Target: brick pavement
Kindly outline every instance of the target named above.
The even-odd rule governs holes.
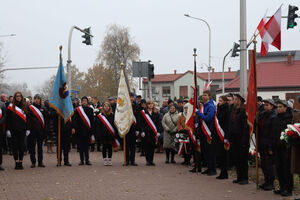
[[[12,156],[5,155],[3,165],[5,172],[0,171],[0,200],[83,200],[87,199],[92,200],[105,199],[116,200],[125,200],[129,199],[134,200],[158,200],[181,199],[187,200],[191,199],[196,200],[203,199],[207,200],[224,199],[246,199],[252,200],[283,199],[274,195],[270,192],[256,190],[254,184],[242,186],[233,184],[232,179],[226,180],[217,180],[213,177],[199,174],[192,174],[188,172],[188,167],[177,164],[164,164],[164,154],[155,154],[155,160],[156,166],[145,166],[145,158],[137,156],[138,167],[130,166],[122,167],[123,156],[123,152],[113,153],[113,166],[103,166],[102,157],[101,152],[94,152],[90,153],[92,166],[78,166],[79,156],[74,149],[70,154],[70,161],[73,166],[69,167],[64,166],[56,168],[56,155],[44,153],[44,162],[47,168],[37,168],[31,169],[28,154],[24,159],[24,164],[25,170],[13,170],[14,164]],[[183,161],[177,157],[177,163]]]

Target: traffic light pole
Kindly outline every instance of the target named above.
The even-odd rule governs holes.
[[[247,95],[247,40],[246,33],[247,29],[246,18],[246,0],[240,0],[240,92],[241,96],[245,98]]]
[[[68,53],[67,68],[68,76],[67,78],[69,90],[71,93],[72,88],[71,75],[71,65],[72,61],[71,58],[71,48],[72,34],[74,29],[76,29],[83,33],[88,35],[92,37],[94,36],[89,33],[83,30],[76,26],[72,26],[69,33],[68,44]]]
[[[151,79],[148,78],[149,88],[149,100],[152,100],[152,84]]]

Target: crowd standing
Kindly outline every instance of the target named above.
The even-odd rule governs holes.
[[[139,95],[130,94],[135,120],[126,136],[126,165],[138,166],[135,160],[136,152],[141,152],[140,156],[145,156],[147,166],[154,166],[155,147],[158,153],[166,152],[165,164],[176,164],[175,157],[177,153],[185,160],[180,164],[193,167],[190,171],[213,176],[217,175],[217,168],[220,168],[220,173],[215,179],[228,179],[228,169],[236,169],[236,178],[233,183],[243,185],[248,184],[248,175],[250,138],[245,105],[245,100],[240,94],[229,94],[218,97],[217,102],[212,99],[210,91],[204,91],[199,102],[196,111],[195,133],[186,125],[188,106],[188,100],[179,100],[175,102],[171,100],[165,100],[160,108],[156,102],[147,101]],[[116,97],[110,97],[102,105],[96,97],[85,96],[80,99],[72,98],[74,110],[74,115],[65,123],[49,105],[48,100],[44,100],[38,93],[33,97],[24,98],[21,92],[17,92],[12,96],[1,95],[0,108],[0,170],[4,170],[2,166],[2,153],[13,155],[16,170],[22,170],[24,154],[30,153],[31,168],[40,167],[46,167],[43,161],[43,144],[47,145],[48,151],[52,151],[53,143],[58,148],[57,142],[58,138],[58,124],[61,124],[60,147],[61,151],[59,157],[65,166],[72,166],[68,159],[71,148],[76,148],[79,155],[79,165],[92,165],[89,159],[89,152],[102,152],[104,166],[111,166],[113,152],[123,148],[123,143],[114,124],[114,115],[116,107]],[[264,179],[264,183],[259,186],[264,190],[273,190],[276,195],[291,196],[293,189],[293,173],[300,173],[299,162],[296,157],[300,154],[298,145],[287,146],[280,139],[281,133],[289,124],[300,122],[300,112],[293,109],[292,101],[265,99],[258,97],[258,111],[254,127],[258,134],[258,147]],[[274,179],[279,180],[279,188],[274,188]]]

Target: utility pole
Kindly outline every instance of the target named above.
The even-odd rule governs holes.
[[[240,0],[240,90],[241,96],[245,98],[247,95],[247,37],[246,33],[247,29],[246,18],[246,0]]]

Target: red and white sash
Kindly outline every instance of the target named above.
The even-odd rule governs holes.
[[[0,107],[0,120],[2,117],[2,109]]]
[[[91,129],[91,123],[88,117],[84,111],[83,107],[81,106],[80,105],[77,109],[78,112],[85,125],[86,125],[89,130]]]
[[[38,108],[37,109],[34,105],[30,105],[29,107],[30,109],[38,119],[40,122],[42,127],[45,128],[45,123],[43,115]]]
[[[27,122],[26,117],[26,115],[23,110],[16,106],[15,107],[15,113],[25,121],[25,124]],[[9,104],[8,109],[12,111],[13,112],[14,112],[13,109],[13,105],[11,104]]]
[[[215,126],[220,139],[224,144],[225,149],[227,149],[228,150],[230,146],[230,144],[225,138],[224,140],[225,134],[225,133],[221,126],[220,125],[217,117],[217,113],[216,111],[215,118]]]
[[[211,143],[212,139],[211,134],[211,132],[204,120],[203,121],[200,117],[201,128],[205,135],[207,139],[208,143]],[[200,112],[203,113],[204,109],[204,106],[201,106]]]
[[[188,133],[191,140],[195,147],[196,147],[197,151],[201,152],[200,151],[200,142],[198,142],[196,141],[196,137],[195,136],[191,130],[188,130]]]
[[[183,152],[183,148],[185,151],[185,153],[187,153],[186,144],[190,143],[189,142],[188,138],[187,140],[179,139],[178,144],[179,142],[179,148],[178,155],[181,156]]]
[[[157,138],[157,129],[154,123],[148,114],[147,115],[143,109],[141,112],[141,113],[144,118],[145,119],[147,123],[150,127],[154,133],[155,135],[155,139],[156,143],[158,141]]]
[[[289,125],[291,124],[287,125],[287,127],[291,129],[291,130],[295,132],[300,136],[300,128],[293,124]]]
[[[110,133],[114,139],[113,146],[115,148],[121,145],[119,144],[118,140],[115,137],[115,131],[111,124],[110,123],[104,115],[99,114],[97,115],[98,117],[106,127],[107,129]]]
[[[137,124],[136,117],[134,115],[134,122],[133,123],[135,127]]]

